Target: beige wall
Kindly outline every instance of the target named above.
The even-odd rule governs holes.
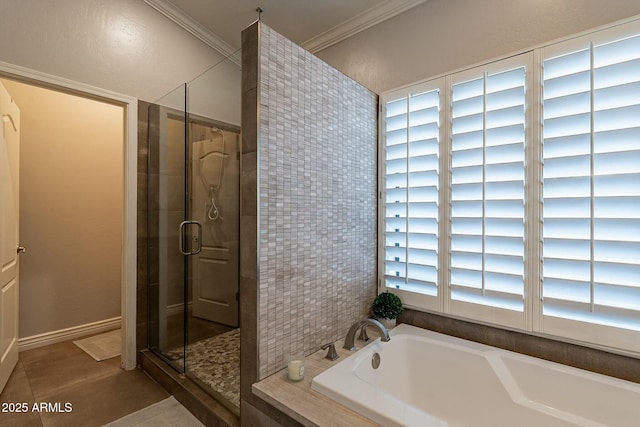
[[[5,80],[1,80],[21,109],[20,214],[20,243],[28,249],[20,261],[20,338],[26,337],[120,316],[121,249],[122,235],[124,109],[120,107]]]
[[[223,56],[168,19],[141,0],[0,0],[0,61],[84,83],[149,101],[154,101],[222,60]]]
[[[318,53],[319,57],[377,93],[381,92],[511,53],[640,13],[640,0],[430,0],[425,3]]]

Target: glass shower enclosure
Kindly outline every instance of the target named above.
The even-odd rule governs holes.
[[[183,373],[235,413],[239,415],[239,354],[240,336],[238,307],[239,297],[239,249],[240,103],[241,89],[240,52],[236,52],[191,81],[177,88],[149,107],[148,217],[149,277],[149,348],[179,372]]]

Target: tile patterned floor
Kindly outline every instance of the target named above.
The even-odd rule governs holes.
[[[126,416],[104,426],[105,427],[155,427],[159,426],[194,427],[206,427],[198,419],[176,400],[174,396],[171,397],[149,406],[141,410]]]
[[[58,426],[71,427],[80,426],[84,427],[101,426],[162,400],[170,396],[165,390],[139,369],[126,372],[120,368],[120,357],[98,362],[71,342],[67,341],[19,353],[21,358],[0,397],[0,403],[26,403],[29,409],[26,413],[0,412],[0,427],[53,427]],[[62,409],[66,403],[71,404],[71,412],[38,412],[32,410],[34,403],[57,403]]]
[[[189,373],[220,394],[239,409],[240,404],[240,328],[187,345],[187,365]],[[182,350],[170,352],[166,355],[182,367]]]

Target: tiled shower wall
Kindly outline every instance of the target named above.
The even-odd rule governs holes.
[[[257,288],[257,377],[261,379],[283,368],[287,354],[314,352],[323,344],[344,336],[352,322],[367,315],[376,291],[376,141],[377,96],[263,24],[258,24],[256,73],[243,68],[245,80],[255,78],[253,96],[247,96],[251,84],[243,81],[244,106],[255,98],[253,125],[247,109],[243,108],[243,206],[247,206],[246,197],[257,197],[255,215],[257,260],[258,264],[254,284]],[[246,179],[252,166],[256,171],[255,179]],[[251,255],[244,252],[244,262],[251,261]],[[245,225],[250,212],[243,211]]]
[[[149,102],[138,100],[138,124],[137,177],[137,265],[136,332],[136,354],[147,347],[148,333],[148,311],[147,306],[148,298],[147,287],[150,280],[148,264],[148,253],[149,243],[147,228],[148,165],[149,147]]]

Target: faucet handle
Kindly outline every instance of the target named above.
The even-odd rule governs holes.
[[[332,342],[322,345],[321,348],[323,350],[328,349],[327,355],[324,357],[327,359],[334,361],[339,358],[339,356],[336,351],[335,346],[333,342]]]

